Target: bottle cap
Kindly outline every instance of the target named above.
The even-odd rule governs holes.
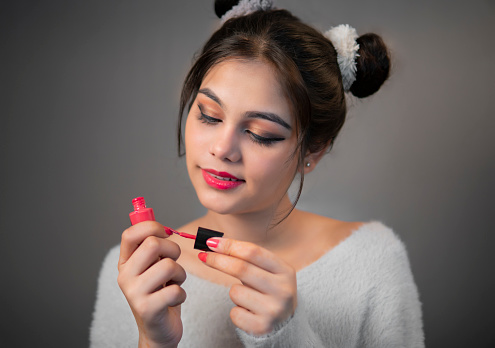
[[[199,250],[206,251],[213,251],[207,246],[206,242],[209,238],[216,237],[223,237],[224,233],[213,230],[207,229],[202,227],[198,227],[198,229],[195,241],[194,248]]]

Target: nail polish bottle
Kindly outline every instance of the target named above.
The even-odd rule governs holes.
[[[132,225],[134,225],[140,222],[144,221],[148,221],[150,220],[155,221],[154,213],[152,208],[147,208],[146,206],[145,199],[142,197],[137,197],[132,200],[133,208],[134,206],[134,211],[130,213],[129,214],[130,220]]]

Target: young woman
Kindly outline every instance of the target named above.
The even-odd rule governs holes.
[[[201,204],[208,209],[207,214],[177,229],[194,235],[199,226],[224,232],[224,238],[210,238],[207,243],[213,252],[198,252],[193,249],[193,241],[169,234],[160,223],[152,221],[138,223],[123,232],[121,245],[111,250],[103,265],[91,333],[91,346],[97,347],[424,347],[420,304],[404,246],[390,229],[377,222],[344,222],[298,210],[286,192],[296,176],[300,179],[300,193],[304,176],[312,171],[332,145],[344,121],[346,109],[344,92],[349,91],[357,97],[365,97],[377,91],[389,74],[389,60],[386,47],[378,35],[368,34],[358,38],[349,26],[336,27],[324,35],[302,23],[287,11],[271,9],[269,1],[242,1],[225,13],[223,26],[209,39],[186,79],[182,92],[178,131],[180,152],[184,140],[188,173]],[[183,139],[181,134],[182,114],[188,108]]]

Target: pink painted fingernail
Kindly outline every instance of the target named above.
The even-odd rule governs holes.
[[[217,248],[219,243],[219,239],[215,238],[211,238],[206,241],[207,246],[213,248]]]
[[[206,262],[207,257],[207,253],[203,252],[198,254],[198,258],[203,262]]]
[[[169,228],[165,226],[164,227],[165,231],[167,235],[171,236],[173,233],[170,228]]]

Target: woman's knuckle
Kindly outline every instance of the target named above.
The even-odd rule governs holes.
[[[234,245],[232,240],[228,239],[227,239],[223,241],[223,245],[225,253],[226,254],[230,256],[233,250],[233,245]]]
[[[170,244],[171,252],[171,256],[177,259],[178,258],[180,257],[181,253],[181,249],[177,243],[170,241],[166,240],[166,242]]]
[[[172,284],[167,286],[167,290],[170,298],[173,299],[174,299],[178,298],[181,294],[181,288],[176,284]]]
[[[165,270],[170,270],[174,268],[176,264],[177,263],[173,260],[169,258],[162,258],[164,259],[160,260],[161,267]]]
[[[293,295],[293,291],[291,287],[287,286],[282,286],[279,292],[279,298],[285,302],[286,302],[292,299]]]
[[[148,303],[145,299],[139,299],[133,302],[133,308],[136,313],[140,317],[147,317],[149,314],[149,309],[150,307]]]
[[[187,274],[184,268],[178,263],[175,264],[177,265],[179,272],[179,276],[185,281],[187,278]]]
[[[241,249],[241,253],[244,259],[251,260],[255,259],[258,257],[260,252],[258,248],[251,245]]]
[[[151,252],[155,252],[156,254],[160,248],[160,242],[157,237],[153,236],[150,236],[146,238],[142,244],[144,248],[145,248]]]
[[[231,297],[233,299],[237,298],[239,296],[241,288],[241,285],[237,284],[234,284],[230,289],[229,293],[229,297]]]
[[[177,284],[173,284],[172,286],[171,284],[172,290],[172,295],[174,299],[178,302],[184,302],[187,296],[187,295],[183,288],[181,287]]]
[[[124,244],[129,242],[131,240],[132,234],[130,231],[130,229],[129,228],[124,230],[121,236],[121,240]]]
[[[124,287],[126,282],[125,283],[125,278],[123,274],[121,273],[119,273],[117,277],[117,282],[118,284],[121,289]]]
[[[231,268],[232,272],[234,275],[235,276],[239,276],[245,274],[247,270],[247,264],[244,262],[236,262]]]
[[[176,293],[177,298],[183,302],[186,299],[187,295],[187,294],[183,288],[177,284],[174,284],[174,285],[177,289],[177,295]]]
[[[134,286],[129,286],[125,288],[124,288],[123,292],[126,298],[129,301],[135,302],[140,300],[140,293],[138,287]]]
[[[240,311],[239,307],[233,307],[230,312],[230,317],[233,323],[239,323],[240,317]]]
[[[268,317],[272,318],[276,318],[280,315],[281,311],[281,306],[277,303],[272,303],[269,305],[267,305],[266,310]]]

